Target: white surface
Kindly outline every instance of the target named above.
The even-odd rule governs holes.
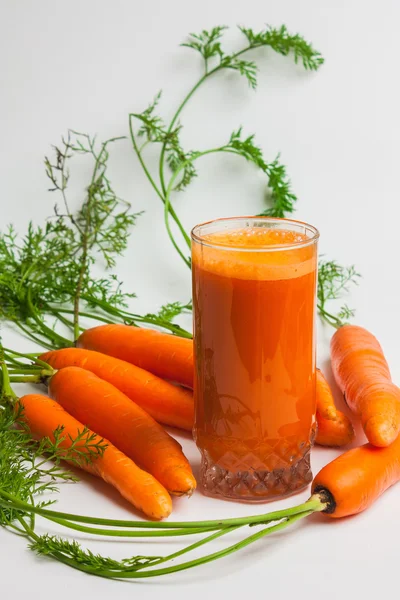
[[[400,288],[398,265],[398,142],[400,135],[398,76],[398,27],[400,7],[396,0],[339,0],[329,2],[286,0],[248,0],[244,3],[230,0],[108,1],[2,0],[0,11],[1,134],[0,138],[1,226],[11,221],[22,231],[31,218],[40,223],[51,211],[55,196],[49,196],[41,159],[68,128],[98,133],[101,138],[127,133],[127,112],[141,111],[160,88],[164,89],[162,111],[167,117],[198,74],[197,56],[178,46],[187,33],[220,24],[243,24],[262,29],[263,23],[285,24],[310,39],[326,58],[326,65],[316,74],[306,74],[283,58],[269,55],[260,72],[258,93],[251,93],[242,79],[218,77],[202,89],[184,113],[184,142],[197,148],[225,139],[240,124],[253,133],[271,159],[280,150],[299,199],[297,216],[320,227],[322,252],[345,263],[355,263],[364,278],[347,302],[357,308],[357,322],[371,329],[381,341],[396,380],[400,381],[398,299]],[[239,554],[198,569],[157,580],[134,583],[112,582],[83,575],[58,564],[36,558],[18,537],[0,530],[1,597],[59,598],[143,598],[240,598],[244,596],[306,599],[314,596],[332,599],[388,597],[398,585],[399,488],[392,489],[366,514],[337,523],[316,518],[292,531],[264,541]],[[131,201],[135,209],[147,211],[134,230],[127,255],[119,262],[119,274],[139,296],[134,307],[147,312],[166,301],[189,298],[189,274],[166,239],[160,205],[127,143],[120,145],[113,156],[113,178],[121,195]],[[262,179],[245,163],[222,158],[202,162],[199,177],[187,193],[175,199],[175,205],[187,227],[213,217],[259,211],[262,205]],[[69,511],[116,517],[132,513],[107,487],[88,479],[86,484],[64,487],[58,505]],[[174,517],[181,519],[207,518],[264,512],[271,506],[247,506],[207,499],[197,493],[191,500],[176,500]],[[145,552],[165,553],[177,545],[171,541],[147,548],[146,544],[97,542],[90,547],[116,557]],[[336,453],[317,448],[312,456],[315,472]],[[319,360],[325,364],[330,330],[320,331]],[[22,339],[4,330],[6,342],[25,349]],[[195,465],[199,455],[190,441],[183,443]],[[278,504],[287,507],[307,497],[307,492]],[[231,33],[231,43],[239,43],[239,35]]]

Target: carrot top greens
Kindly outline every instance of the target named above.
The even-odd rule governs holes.
[[[92,463],[107,450],[104,442],[94,442],[94,437],[84,430],[76,438],[69,449],[59,447],[64,436],[62,428],[54,431],[54,441],[46,437],[38,442],[33,440],[23,420],[23,409],[18,407],[17,399],[11,388],[3,351],[1,351],[0,444],[0,525],[26,538],[30,549],[39,554],[56,560],[78,570],[107,578],[144,578],[164,575],[197,566],[226,556],[274,532],[285,528],[306,516],[326,508],[325,502],[316,496],[304,504],[282,511],[239,518],[205,521],[177,522],[164,522],[104,519],[91,516],[77,515],[49,509],[49,505],[54,504],[54,497],[50,494],[58,491],[56,482],[77,481],[76,476],[60,467],[60,459],[66,459],[78,465],[83,461]],[[64,528],[89,534],[93,540],[96,536],[117,538],[174,537],[203,535],[200,539],[171,554],[151,556],[136,555],[120,560],[101,555],[85,548],[75,540],[53,535],[36,533],[36,516]],[[249,526],[261,526],[257,532],[234,543],[221,550],[184,562],[175,561],[180,557],[218,538]],[[19,363],[29,370],[29,365],[23,361],[20,354],[8,351],[7,356],[12,365]],[[163,566],[173,561],[173,565]]]
[[[180,314],[191,311],[191,303],[173,302],[161,308],[159,312],[142,315],[130,311],[128,307],[136,294],[126,290],[114,272],[100,278],[94,273],[97,263],[113,270],[117,258],[126,248],[131,229],[140,215],[131,211],[130,205],[119,197],[109,178],[108,170],[110,149],[114,143],[122,143],[123,138],[119,137],[100,142],[94,137],[70,130],[54,150],[53,156],[44,158],[46,173],[51,183],[51,191],[60,195],[53,214],[43,227],[30,223],[27,232],[21,236],[11,226],[0,235],[0,319],[13,323],[42,348],[70,347],[82,330],[81,319],[109,323],[115,322],[155,326],[179,336],[190,338],[192,334],[173,322]],[[251,89],[256,89],[258,66],[255,59],[243,58],[256,49],[270,49],[284,56],[291,56],[307,70],[316,71],[323,63],[322,55],[298,34],[291,35],[284,26],[278,28],[268,27],[258,32],[240,26],[244,44],[236,51],[228,54],[223,47],[223,36],[227,28],[221,26],[192,35],[181,45],[200,54],[203,65],[203,73],[174,111],[172,119],[167,125],[157,113],[161,92],[144,112],[129,114],[129,136],[139,161],[151,185],[163,203],[166,229],[178,253],[187,265],[191,266],[188,254],[190,240],[171,203],[174,193],[186,189],[197,174],[197,160],[205,155],[230,153],[246,159],[265,175],[271,205],[260,214],[284,217],[294,212],[297,199],[291,188],[284,165],[277,158],[267,162],[253,135],[245,135],[241,127],[234,130],[230,137],[215,148],[200,150],[184,150],[180,140],[182,126],[180,119],[182,111],[196,92],[210,77],[222,72],[233,71],[246,79]],[[352,314],[345,305],[337,315],[327,312],[326,302],[341,295],[357,276],[353,267],[343,267],[334,262],[321,262],[318,283],[318,307],[322,317],[335,327]],[[90,164],[90,171],[78,210],[72,210],[69,198],[71,167],[78,157]],[[159,147],[158,175],[152,175],[145,161],[145,148],[155,144]],[[170,219],[175,222],[186,248],[182,250],[173,231]]]
[[[301,62],[306,70],[316,70],[323,64],[324,60],[320,53],[298,34],[292,35],[283,24],[279,29],[268,26],[259,33],[243,27],[238,27],[245,39],[244,45],[235,52],[229,54],[224,51],[222,43],[223,35],[228,28],[224,26],[215,27],[209,31],[204,30],[199,34],[191,34],[182,46],[193,50],[200,54],[203,60],[203,73],[177,107],[168,126],[156,112],[161,96],[160,91],[154,101],[141,113],[130,113],[130,136],[135,151],[145,173],[154,190],[164,204],[165,225],[170,239],[181,258],[190,267],[190,257],[186,255],[175,238],[170,223],[170,217],[174,220],[186,246],[190,249],[190,239],[171,204],[172,192],[185,190],[197,174],[196,164],[199,158],[212,154],[229,153],[242,157],[253,164],[266,175],[271,205],[262,214],[281,218],[294,211],[294,206],[297,199],[291,188],[285,168],[279,161],[279,156],[270,162],[266,161],[261,150],[255,143],[255,135],[244,135],[241,127],[233,131],[229,139],[214,148],[203,150],[184,150],[180,141],[182,125],[179,119],[184,108],[199,88],[211,77],[223,71],[234,71],[246,78],[251,89],[256,89],[258,67],[255,60],[246,60],[241,57],[256,49],[269,48],[284,56],[292,55],[295,63]],[[145,161],[143,151],[150,144],[158,144],[160,148],[158,164],[158,179],[152,175]],[[166,164],[172,173],[167,182]],[[135,133],[134,122],[138,120],[140,124]]]
[[[49,497],[41,501],[42,495],[56,491],[56,481],[77,481],[76,476],[61,465],[61,458],[77,465],[90,462],[103,454],[107,446],[104,440],[98,441],[98,436],[91,434],[85,427],[72,442],[71,446],[67,449],[61,447],[65,435],[61,426],[54,431],[54,439],[46,437],[39,441],[34,440],[28,427],[24,421],[24,411],[11,387],[8,372],[4,359],[4,351],[0,346],[0,486],[1,494],[10,495],[18,502],[32,502],[38,507],[44,507],[55,502]],[[0,505],[0,525],[9,527],[21,532],[18,522],[21,515],[16,507]],[[34,525],[32,520],[30,526]]]
[[[139,214],[131,212],[130,205],[118,197],[108,176],[109,146],[123,138],[116,138],[101,142],[85,134],[70,131],[59,146],[54,148],[54,157],[45,159],[45,169],[52,186],[50,190],[59,194],[61,202],[55,204],[54,213],[46,222],[45,226],[36,226],[31,222],[25,235],[19,236],[11,224],[0,236],[0,318],[11,322],[42,347],[50,348],[71,346],[81,331],[80,316],[106,322],[149,323],[186,336],[191,335],[170,322],[175,315],[190,308],[190,304],[173,303],[162,307],[159,314],[137,315],[127,311],[128,303],[136,294],[122,290],[122,283],[114,273],[100,278],[92,273],[96,263],[101,263],[109,270],[115,266],[117,257],[126,249],[131,227],[135,224]],[[71,175],[71,163],[78,157],[84,157],[89,161],[90,173],[80,207],[75,211],[71,210],[68,194]],[[46,320],[53,318],[70,330],[70,338],[63,336],[56,328],[47,326]]]
[[[165,522],[105,519],[56,511],[48,508],[55,502],[53,494],[58,491],[57,483],[78,481],[76,476],[59,465],[62,459],[67,460],[78,466],[96,461],[107,450],[107,444],[85,428],[79,433],[68,449],[60,447],[65,435],[61,427],[53,432],[53,440],[46,436],[40,441],[33,440],[23,418],[23,410],[11,387],[8,364],[11,372],[15,370],[29,374],[43,371],[46,365],[37,359],[31,364],[31,357],[0,347],[0,525],[26,538],[30,549],[39,554],[56,560],[81,571],[108,578],[144,578],[164,575],[194,567],[221,558],[241,549],[267,535],[280,530],[313,513],[325,510],[326,504],[320,496],[314,496],[304,504],[281,511],[239,518],[205,521]],[[53,535],[36,533],[36,516],[64,528],[89,534],[93,540],[96,536],[116,538],[175,537],[203,535],[200,539],[175,552],[165,555],[150,556],[136,555],[120,560],[100,555],[85,548],[75,540]],[[204,555],[196,559],[177,563],[176,559],[218,538],[241,529],[256,526],[261,528],[254,534],[239,540],[219,551]],[[161,566],[174,560],[174,565]]]
[[[345,324],[354,314],[354,310],[350,308],[345,304],[341,306],[336,314],[327,311],[326,305],[330,301],[334,301],[340,299],[344,294],[348,292],[351,284],[357,284],[360,275],[356,270],[354,266],[346,267],[339,264],[335,261],[325,261],[320,259],[318,267],[317,298],[317,306],[319,314],[324,321],[336,328]]]
[[[24,356],[19,353],[0,349],[0,524],[27,538],[33,551],[85,572],[109,578],[140,578],[158,576],[194,567],[228,555],[313,513],[327,509],[326,501],[318,494],[303,504],[286,510],[240,518],[184,522],[159,522],[105,519],[56,511],[49,508],[58,482],[76,480],[75,475],[61,468],[60,461],[64,458],[78,465],[82,460],[95,461],[106,449],[106,444],[97,440],[84,428],[68,450],[60,447],[65,435],[61,427],[54,432],[54,440],[33,441],[23,421],[23,412],[10,386],[9,371],[15,381],[49,376],[48,367],[34,355]],[[20,236],[11,226],[0,235],[0,319],[14,324],[41,348],[71,347],[82,330],[81,319],[109,323],[148,324],[187,338],[192,336],[173,321],[183,313],[191,311],[191,303],[171,302],[157,312],[141,315],[130,312],[129,305],[136,294],[126,290],[113,272],[99,279],[94,272],[99,263],[112,271],[118,257],[126,249],[131,228],[139,217],[114,189],[108,174],[109,154],[112,145],[124,139],[119,137],[100,142],[94,137],[71,130],[54,151],[54,156],[45,160],[46,173],[51,183],[51,190],[60,196],[53,213],[43,227],[30,223],[26,233]],[[214,148],[185,150],[181,142],[181,113],[195,93],[211,76],[228,71],[243,76],[251,89],[256,89],[258,65],[246,55],[255,49],[268,48],[284,56],[291,56],[307,70],[316,71],[323,63],[322,55],[298,34],[291,35],[285,27],[267,27],[259,32],[239,27],[244,43],[236,52],[226,53],[221,39],[227,28],[222,26],[191,35],[183,45],[201,56],[203,72],[175,110],[168,124],[157,113],[161,92],[144,112],[129,114],[129,137],[137,157],[153,189],[163,203],[166,230],[180,257],[190,268],[190,239],[171,204],[175,193],[186,189],[197,175],[197,160],[207,155],[233,154],[250,162],[265,176],[270,206],[261,214],[283,217],[294,212],[297,198],[293,192],[285,168],[278,157],[267,161],[253,134],[244,134],[241,126]],[[39,535],[36,528],[36,515],[67,529],[95,536],[126,537],[203,536],[176,552],[161,556],[135,556],[119,560],[96,554],[73,540],[47,534]],[[326,302],[338,297],[357,276],[353,267],[345,268],[334,262],[321,262],[318,283],[318,306],[321,316],[335,327],[352,312],[344,306],[337,316],[327,312]],[[71,164],[78,156],[90,162],[90,172],[78,210],[72,210],[69,198]],[[251,536],[237,539],[221,550],[184,562],[177,559],[220,537],[237,532],[246,527],[259,527]],[[159,147],[158,174],[152,174],[145,160],[145,148],[155,144]],[[173,228],[178,231],[182,239],[178,244]]]

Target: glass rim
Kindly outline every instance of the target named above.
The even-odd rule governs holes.
[[[238,216],[234,217],[224,217],[210,220],[196,225],[191,231],[191,237],[192,241],[207,247],[232,251],[249,252],[271,252],[295,250],[314,244],[318,241],[320,234],[317,228],[310,224],[299,220],[275,217],[261,216]],[[279,244],[275,245],[268,245],[252,247],[235,246],[227,244],[215,242],[211,243],[198,233],[199,229],[213,224],[244,220],[262,221],[273,224],[287,224],[292,227],[299,226],[303,227],[312,233],[311,237],[303,241]]]

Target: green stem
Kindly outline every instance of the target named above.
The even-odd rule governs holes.
[[[16,498],[4,490],[0,489],[0,494],[5,500],[0,500],[0,505],[18,510],[22,510],[28,512],[33,512],[44,517],[58,518],[81,523],[114,527],[162,529],[200,528],[225,527],[240,525],[262,524],[271,521],[275,521],[304,512],[319,512],[326,509],[326,504],[317,494],[313,496],[306,502],[294,507],[259,515],[244,517],[218,520],[171,522],[138,521],[128,520],[121,520],[98,518],[56,511],[38,507],[20,500]]]
[[[13,401],[17,399],[17,397],[12,389],[11,384],[9,373],[4,359],[4,350],[0,345],[0,354],[1,376],[1,393],[5,396],[12,399]]]
[[[132,121],[137,115],[131,113],[129,116],[129,123],[130,135],[133,147],[135,152],[146,175],[150,183],[163,203],[165,203],[165,199],[162,192],[159,189],[149,171],[144,161],[142,156],[141,151],[138,147],[134,133]],[[180,221],[172,207],[171,208],[171,216],[175,221],[183,236],[187,238],[187,234],[182,225]]]
[[[36,310],[32,303],[31,294],[30,290],[28,290],[27,297],[27,305],[29,310],[29,314],[40,327],[42,331],[48,338],[48,339],[56,341],[58,345],[61,345],[61,347],[66,347],[71,346],[71,341],[62,336],[46,325],[37,315]]]
[[[106,313],[111,315],[125,323],[128,321],[147,324],[161,327],[175,334],[192,340],[192,334],[186,330],[168,321],[160,319],[155,320],[154,318],[140,315],[116,308],[103,301],[93,298],[86,297],[82,294],[82,299],[97,306]],[[113,321],[101,316],[96,313],[80,312],[80,315],[91,319],[98,320],[105,323],[115,323],[115,320]],[[71,314],[72,310],[61,308],[60,312],[67,314]]]
[[[205,74],[194,86],[185,97],[179,106],[172,119],[169,125],[166,138],[171,132],[182,111],[188,102],[197,90],[203,83],[212,72]],[[159,164],[159,176],[162,190],[165,195],[166,193],[166,188],[164,176],[165,153],[166,151],[166,142],[163,142],[160,155]]]
[[[124,530],[99,528],[90,527],[71,522],[65,519],[50,517],[44,517],[48,520],[54,522],[67,528],[94,535],[98,535],[110,537],[135,538],[136,537],[166,537],[192,535],[204,533],[221,529],[221,526],[194,528],[158,529],[142,530],[137,531],[128,529]]]
[[[46,303],[45,305],[47,310],[54,316],[62,323],[67,327],[73,331],[74,329],[74,325],[73,321],[70,320],[63,316],[60,311],[52,307],[48,304]],[[80,310],[80,316],[83,316],[83,314]],[[71,310],[70,312],[73,314],[75,312]]]
[[[22,353],[6,348],[4,348],[6,354],[7,360],[11,357],[15,357],[15,356],[35,361],[35,365],[31,366],[40,366],[46,369],[51,369],[50,365],[44,361],[38,358],[39,354],[37,353]],[[26,366],[22,363],[19,363],[19,366]]]
[[[80,311],[80,316],[83,317],[88,318],[99,321],[108,324],[114,323],[111,320],[101,316],[101,315],[93,313],[89,313],[85,311]],[[57,310],[49,306],[49,310],[51,310],[53,314],[61,316],[61,313],[68,314],[73,314],[73,310],[62,308]],[[71,326],[73,322],[63,317],[63,322]]]
[[[202,546],[231,532],[241,528],[243,526],[235,526],[218,530],[217,532],[203,538],[194,543],[189,545],[178,551],[164,557],[162,557],[156,562],[152,563],[151,567],[153,567],[163,563],[168,562],[177,558]],[[141,567],[136,570],[141,570],[146,567]]]
[[[326,311],[322,305],[318,303],[317,307],[319,314],[323,321],[324,321],[336,329],[338,329],[344,325],[344,323],[336,316]]]
[[[283,530],[293,524],[297,521],[313,513],[310,512],[297,515],[273,526],[264,529],[246,538],[240,542],[234,544],[223,550],[209,554],[200,558],[169,567],[158,569],[143,570],[138,572],[122,574],[118,577],[129,578],[144,578],[161,576],[185,570],[205,564],[227,556],[241,550],[246,547],[268,535]]]
[[[36,375],[34,376],[12,376],[9,380],[13,383],[31,383],[35,384],[42,383],[44,382]]]
[[[29,339],[35,342],[40,346],[47,349],[52,350],[54,349],[54,344],[50,344],[49,341],[40,338],[34,334],[33,334],[31,330],[26,327],[20,322],[15,321],[15,324],[24,332],[28,339]]]
[[[136,139],[134,133],[132,121],[135,116],[132,112],[129,116],[129,127],[132,144],[137,155],[141,165],[149,181],[159,197],[164,203],[164,199],[162,194],[158,188],[148,169],[144,161],[140,151],[137,145]]]
[[[185,96],[174,115],[168,127],[166,137],[170,134],[181,113],[188,102],[201,85],[211,76],[226,67],[223,65],[218,65],[210,71],[207,71],[207,60],[206,63],[206,72]],[[165,163],[166,141],[163,141],[159,161],[159,175],[162,192],[165,196],[167,191],[167,187],[165,183],[164,170]],[[171,204],[169,210],[180,230],[185,240],[190,248],[190,240]],[[235,58],[255,48],[257,46],[249,46],[234,54],[233,57]],[[140,156],[138,157],[150,181],[153,181],[148,171],[144,166]],[[159,191],[157,192],[163,202],[166,202]],[[180,255],[183,256],[177,248],[174,242],[173,242]],[[170,229],[167,226],[168,234]]]
[[[167,232],[171,241],[178,253],[184,261],[187,266],[191,269],[191,260],[186,257],[180,249],[179,246],[174,237],[169,222],[169,216],[171,212],[171,195],[176,181],[181,172],[190,164],[199,158],[211,154],[229,150],[224,147],[218,147],[194,154],[194,156],[180,164],[178,169],[172,175],[165,193],[164,212],[164,220]],[[185,233],[184,238],[190,250],[191,247],[191,242],[189,236]]]
[[[77,569],[82,571],[89,572],[95,575],[107,578],[140,579],[145,578],[162,576],[199,566],[227,556],[244,548],[270,534],[283,530],[293,524],[297,521],[310,515],[312,511],[291,517],[273,526],[265,528],[258,532],[220,551],[208,554],[199,558],[172,566],[159,569],[153,569],[154,565],[139,567],[119,571],[115,570],[99,569],[82,564],[72,559],[67,558],[59,552],[53,552],[52,556],[56,558],[61,555],[64,562]],[[233,530],[233,527],[231,530],[219,532],[210,537],[207,542]],[[172,560],[172,554],[159,560],[163,562]],[[180,555],[194,548],[192,546],[181,551]],[[35,532],[28,532],[29,535]]]
[[[202,84],[210,77],[225,67],[222,65],[218,65],[210,71],[207,71],[191,89],[184,98],[174,115],[168,127],[166,137],[170,134],[181,113],[190,99]],[[159,176],[163,193],[166,194],[166,188],[164,174],[164,170],[166,146],[165,140],[162,145],[159,162]],[[249,46],[234,54],[233,57],[236,58],[241,55],[254,48],[254,46]]]

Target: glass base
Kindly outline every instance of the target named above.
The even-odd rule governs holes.
[[[203,450],[200,478],[200,486],[205,495],[246,502],[265,502],[280,499],[300,491],[309,485],[313,478],[310,463],[310,450],[296,463],[289,468],[270,470],[244,470],[233,472],[227,470],[212,462],[207,452]]]

